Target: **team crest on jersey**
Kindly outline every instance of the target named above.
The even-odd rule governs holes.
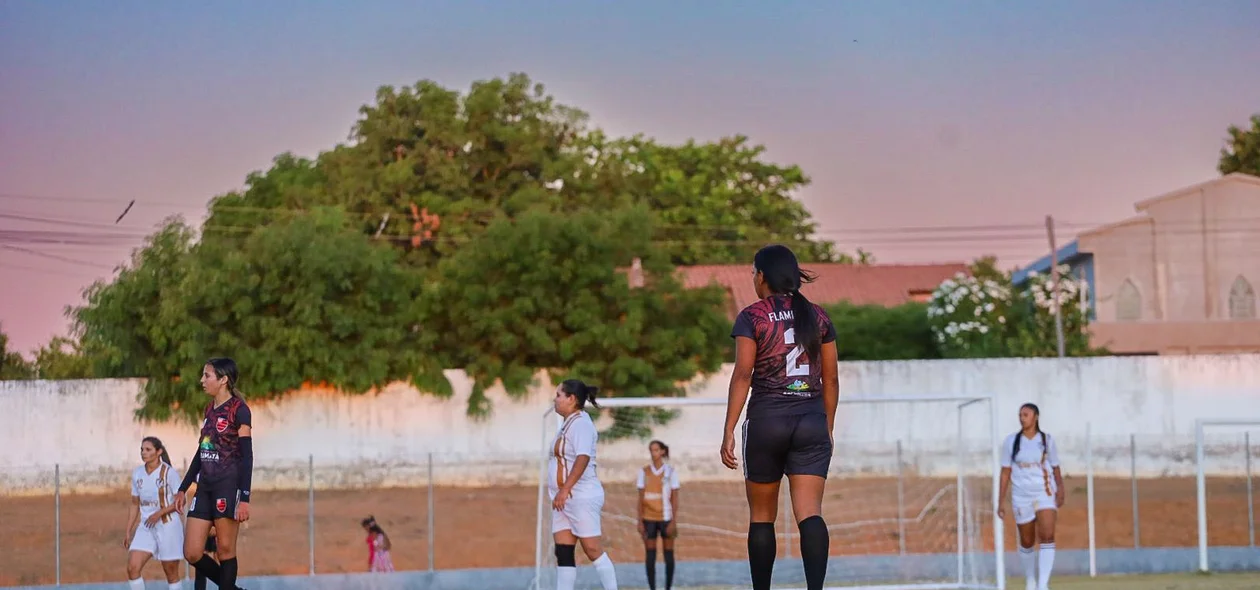
[[[216,417],[215,427],[218,433],[224,433],[227,429],[229,425],[229,420],[225,417]]]
[[[216,511],[222,513],[226,511],[226,498],[220,498],[216,500]]]

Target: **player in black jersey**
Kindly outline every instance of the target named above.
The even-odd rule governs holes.
[[[761,249],[754,257],[753,282],[760,300],[746,307],[737,318],[731,335],[736,341],[736,361],[729,388],[724,438],[720,454],[723,462],[730,470],[738,467],[735,430],[747,397],[748,409],[740,437],[750,517],[748,544],[750,571],[754,590],[769,590],[777,548],[775,528],[780,484],[784,474],[788,477],[793,510],[799,528],[801,553],[808,590],[822,590],[829,552],[829,532],[821,514],[823,492],[833,450],[833,428],[838,399],[838,366],[834,326],[824,310],[810,302],[800,291],[802,282],[811,282],[815,276],[800,269],[794,253],[785,246],[773,245]]]
[[[176,504],[182,510],[190,486],[196,481],[197,490],[189,505],[184,551],[187,561],[222,589],[235,589],[238,569],[236,547],[240,523],[248,520],[253,461],[251,412],[237,389],[238,371],[235,362],[228,358],[212,358],[204,366],[201,381],[204,391],[213,398],[205,413],[198,450],[179,489]],[[204,553],[211,524],[215,527],[218,563]]]

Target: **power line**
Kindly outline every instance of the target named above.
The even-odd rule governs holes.
[[[0,248],[9,250],[25,254],[78,265],[114,271],[114,267],[101,265],[101,264],[83,260],[48,253],[21,247],[0,243]]]

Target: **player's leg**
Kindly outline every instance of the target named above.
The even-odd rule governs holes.
[[[829,532],[822,514],[822,500],[832,455],[833,448],[825,414],[811,413],[799,417],[792,436],[792,445],[787,455],[785,471],[788,477],[794,517],[798,525],[800,541],[800,552],[806,579],[807,590],[821,590],[824,584],[829,554]]]
[[[212,504],[208,482],[200,482],[189,508],[185,524],[184,539],[184,555],[186,560],[199,572],[212,582],[218,585],[221,575],[221,567],[216,561],[206,557],[203,551],[213,519]]]
[[[741,434],[746,493],[749,508],[748,553],[750,575],[754,590],[769,590],[777,551],[775,524],[777,518],[779,491],[791,437],[791,418],[773,417],[744,421]]]
[[[216,540],[219,563],[222,572],[218,580],[218,585],[223,590],[232,590],[237,588],[236,582],[238,571],[237,549],[238,545],[239,523],[234,518],[226,517],[215,518],[214,525],[217,532]],[[224,512],[231,515],[234,511],[234,505]],[[216,580],[211,578],[212,582]]]
[[[1057,522],[1057,509],[1052,508],[1037,510],[1036,515],[1036,536],[1039,543],[1038,560],[1038,590],[1047,590],[1052,571],[1055,558],[1055,530]],[[1053,502],[1053,497],[1048,501]]]
[[[207,577],[201,570],[194,570],[194,590],[207,590]],[[217,557],[215,552],[208,551],[204,553],[206,557],[217,563]]]
[[[657,539],[658,535],[663,536],[663,528],[658,525],[664,524],[656,521],[644,521],[644,534],[645,568],[649,590],[656,590],[656,565]]]
[[[1018,553],[1026,578],[1026,590],[1036,590],[1037,580],[1037,553],[1035,549],[1037,523],[1032,501],[1014,495],[1012,499],[1012,506],[1016,523],[1018,529],[1019,543]]]
[[[179,590],[181,586],[181,566],[183,562],[184,538],[183,527],[177,515],[171,515],[169,520],[158,524],[154,529],[158,548],[153,557],[160,561],[168,583],[169,590]]]
[[[599,576],[603,590],[616,590],[618,586],[614,564],[601,545],[602,529],[601,521],[604,498],[602,496],[595,498],[569,501],[564,508],[572,525],[572,532],[578,539],[587,558],[591,561]]]
[[[181,575],[181,567],[183,560],[180,559],[171,561],[162,561],[161,563],[168,585],[169,590],[180,590],[182,586]]]
[[[575,553],[578,540],[562,511],[553,510],[553,536],[557,569],[557,590],[574,590],[577,574]]]
[[[662,524],[662,544],[665,566],[665,590],[672,590],[672,585],[675,568],[675,556],[674,549],[675,539],[677,532],[676,527],[673,535],[668,534],[669,521]]]
[[[152,556],[152,549],[145,549],[146,542],[136,543],[134,537],[128,554],[127,571],[127,578],[129,581],[129,588],[132,590],[144,590],[145,585],[142,576],[143,569]],[[148,537],[143,523],[141,523],[136,534],[137,539],[143,534]]]

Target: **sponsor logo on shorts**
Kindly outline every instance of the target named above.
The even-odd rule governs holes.
[[[220,498],[216,500],[216,511],[222,513],[226,511],[226,498]]]

